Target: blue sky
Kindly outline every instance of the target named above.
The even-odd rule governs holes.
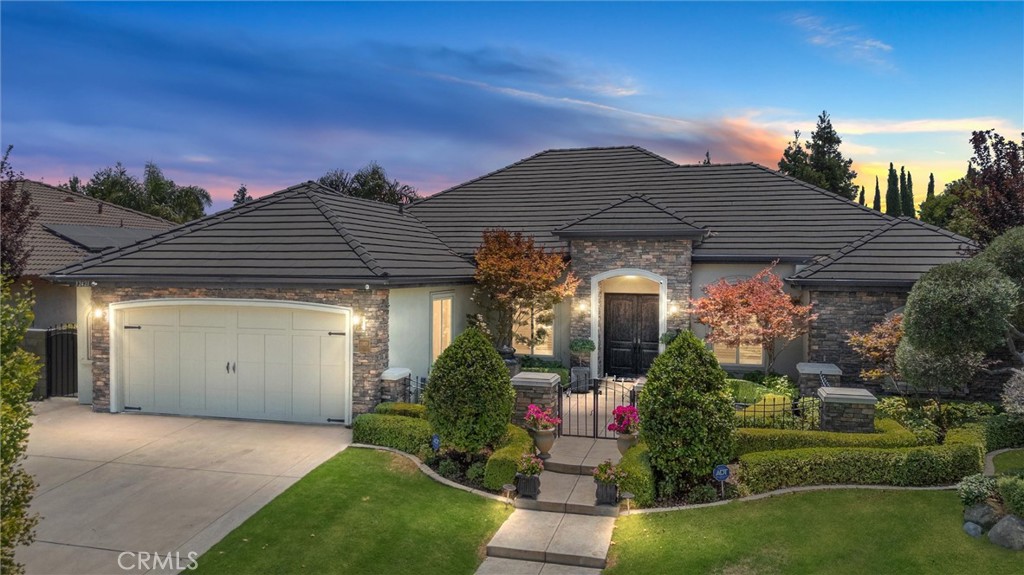
[[[710,149],[713,161],[754,161],[774,167],[794,128],[809,133],[820,110],[827,109],[869,191],[891,161],[912,170],[921,193],[930,171],[941,185],[962,173],[970,154],[970,130],[992,128],[1015,140],[1024,128],[1024,3],[674,3],[670,4],[196,3],[14,3],[2,3],[1,142],[15,145],[13,162],[28,177],[58,183],[120,161],[137,174],[152,159],[179,183],[207,186],[222,209],[240,182],[258,196],[315,177],[334,167],[353,170],[374,159],[395,176],[429,194],[552,147],[640,145],[680,162],[696,162]]]

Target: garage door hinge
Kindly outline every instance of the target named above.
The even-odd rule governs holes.
[[[329,336],[337,336],[335,335],[341,336],[345,336],[346,334],[346,332],[342,332],[330,331],[328,333]]]
[[[125,406],[122,408],[126,411],[142,411],[142,407],[129,406]]]
[[[136,325],[125,325],[124,329],[142,330],[142,326]]]
[[[339,419],[327,418],[327,422],[332,423],[345,423],[345,420],[343,419]]]

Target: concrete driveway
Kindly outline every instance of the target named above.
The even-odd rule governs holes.
[[[351,442],[351,430],[340,427],[129,414],[95,413],[71,400],[54,399],[38,404],[29,442],[26,467],[40,483],[31,508],[41,516],[35,544],[17,551],[17,559],[26,565],[28,574],[116,574],[148,571],[154,563],[141,564],[139,553],[180,554],[182,565],[188,563],[188,552],[202,553],[281,492]],[[167,572],[166,565],[150,572]]]

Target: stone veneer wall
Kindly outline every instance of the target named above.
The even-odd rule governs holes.
[[[861,385],[878,392],[879,385],[863,382],[860,377],[862,363],[859,357],[846,343],[847,333],[853,331],[864,332],[883,319],[890,312],[905,305],[908,294],[907,290],[878,288],[839,291],[811,289],[809,297],[814,311],[819,317],[811,326],[808,336],[808,362],[836,364],[843,372],[842,381],[843,386]]]
[[[365,320],[362,329],[354,330],[352,369],[352,403],[353,415],[370,411],[378,403],[380,396],[380,375],[388,366],[388,289],[276,288],[204,287],[191,288],[171,287],[123,287],[97,286],[92,289],[93,306],[105,308],[108,304],[127,301],[173,298],[208,298],[255,299],[314,303],[350,307]],[[91,338],[93,365],[93,411],[109,411],[110,377],[110,348],[109,333],[104,322],[102,328],[92,330]]]
[[[685,239],[622,239],[572,239],[570,247],[571,269],[581,281],[574,297],[574,302],[586,301],[586,309],[580,310],[578,305],[573,304],[570,333],[572,338],[589,338],[591,334],[591,314],[603,310],[603,297],[597,301],[602,310],[590,310],[591,288],[591,278],[595,275],[612,270],[627,268],[641,269],[667,278],[667,329],[689,329],[688,303],[691,289],[692,267],[692,241]],[[599,357],[602,350],[603,325],[599,325],[597,344]],[[674,314],[670,311],[673,304],[678,305],[678,311]],[[585,366],[590,364],[589,356],[582,361]],[[591,376],[598,377],[596,370]]]

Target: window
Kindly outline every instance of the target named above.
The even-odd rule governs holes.
[[[512,344],[519,354],[546,356],[554,356],[554,341],[553,328],[554,314],[552,309],[542,311],[532,310],[527,315],[524,325],[515,325],[514,329],[515,335],[527,338],[536,337],[541,340],[531,347],[517,341]]]
[[[431,354],[430,361],[432,365],[442,352],[452,343],[452,306],[453,296],[449,294],[432,294],[431,321]]]
[[[720,364],[727,365],[762,366],[764,362],[762,348],[758,345],[753,345],[727,346],[723,344],[713,344],[712,349],[715,356]]]

